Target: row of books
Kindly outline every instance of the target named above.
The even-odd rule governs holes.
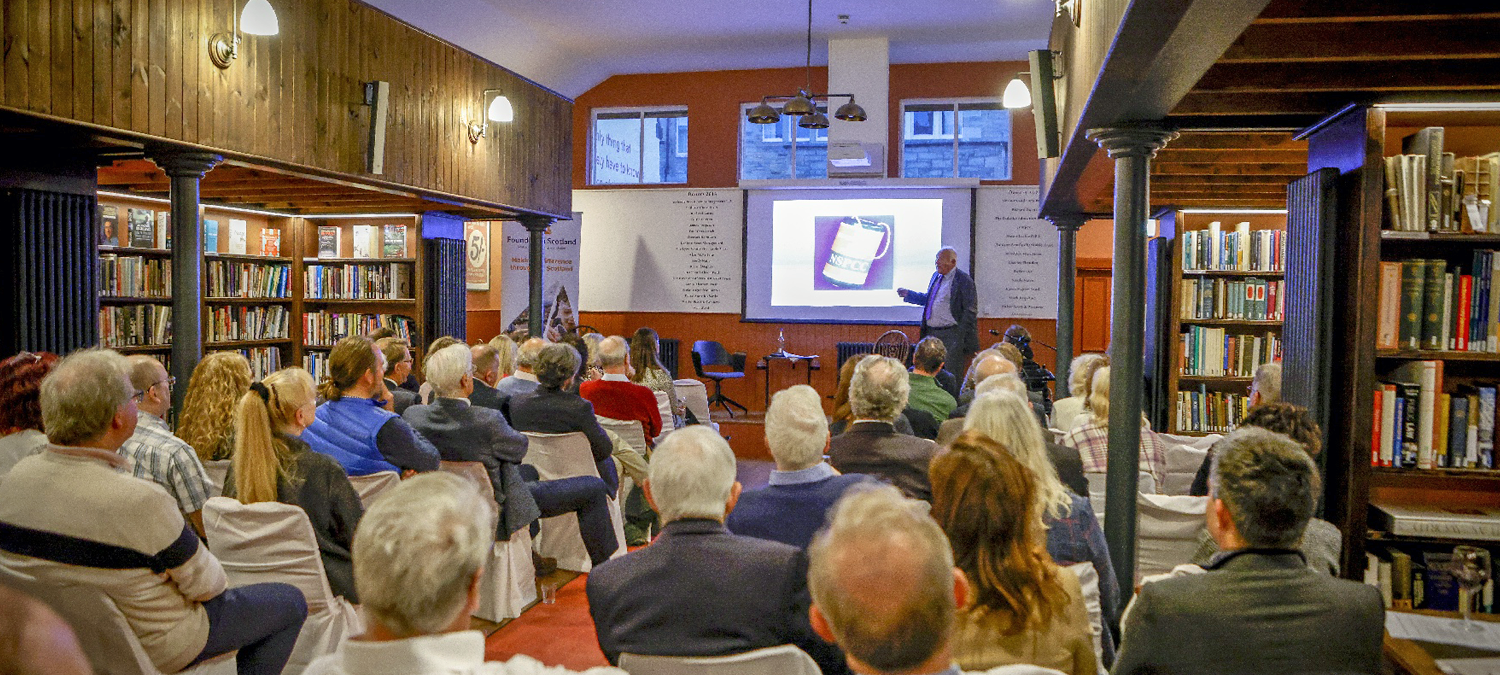
[[[226,254],[244,255],[248,253],[247,243],[248,225],[244,219],[228,219]],[[272,257],[280,256],[281,229],[266,227],[260,230],[260,255]],[[210,253],[219,252],[220,225],[218,220],[205,218],[203,222],[203,247],[205,252]]]
[[[1202,278],[1183,279],[1181,301],[1181,319],[1210,319],[1264,321],[1281,321],[1284,317],[1284,305],[1285,285],[1283,280]]]
[[[1457,612],[1460,605],[1461,589],[1452,572],[1452,546],[1405,544],[1374,547],[1366,553],[1367,563],[1364,582],[1379,588],[1387,609],[1407,610],[1418,609]],[[1483,587],[1471,608],[1483,613],[1497,613],[1493,577]],[[1491,551],[1493,561],[1500,552],[1498,547]]]
[[[101,205],[99,209],[100,233],[99,245],[166,249],[170,248],[171,243],[170,212],[139,208],[126,208],[122,224],[119,206]]]
[[[250,363],[254,380],[260,380],[281,369],[281,349],[277,347],[256,347],[247,349],[229,350],[211,350],[215,352],[237,352],[244,356]]]
[[[303,361],[303,368],[313,377],[314,381],[320,383],[324,380],[329,377],[329,352],[324,352],[313,351],[305,353]]]
[[[395,337],[410,341],[415,333],[415,321],[405,316],[386,314],[370,314],[321,312],[309,312],[303,315],[303,335],[304,345],[330,347],[340,340],[351,335],[366,335],[382,328],[389,328],[395,332]]]
[[[409,299],[413,297],[412,265],[399,263],[380,264],[308,265],[305,271],[305,285],[307,297],[319,299]]]
[[[408,258],[407,225],[391,224],[380,226],[362,224],[352,225],[350,234],[352,257],[359,258]],[[338,226],[319,226],[318,231],[318,258],[339,258],[342,247],[343,229]]]
[[[1415,259],[1380,262],[1380,301],[1377,330],[1377,348],[1392,349],[1500,352],[1500,294],[1494,286],[1494,279],[1500,276],[1500,257],[1495,250],[1475,249],[1467,274],[1461,266],[1449,266],[1444,259]]]
[[[1474,469],[1495,469],[1496,387],[1492,385],[1461,386],[1453,393],[1444,392],[1443,362],[1430,360],[1405,363],[1387,376],[1374,393],[1374,414],[1377,421],[1371,438],[1372,466],[1424,469],[1445,468]]]
[[[1183,271],[1250,271],[1278,272],[1284,270],[1285,232],[1281,230],[1251,230],[1249,221],[1238,223],[1232,231],[1224,230],[1218,221],[1213,221],[1206,229],[1183,232],[1181,239]]]
[[[206,341],[213,342],[286,339],[289,335],[289,313],[286,307],[281,305],[246,307],[220,306],[212,307],[209,312]]]
[[[1282,339],[1274,334],[1228,334],[1226,329],[1200,326],[1189,326],[1186,331],[1180,334],[1181,344],[1179,368],[1183,375],[1206,377],[1250,377],[1261,364],[1281,359]]]
[[[290,266],[284,263],[264,264],[257,263],[210,260],[207,266],[206,277],[208,298],[289,298],[291,293],[290,282]]]
[[[1491,153],[1481,156],[1460,158],[1444,149],[1444,127],[1427,127],[1403,139],[1402,154],[1384,159],[1386,214],[1386,226],[1392,230],[1414,232],[1487,233],[1500,232],[1500,215],[1492,205],[1500,191],[1500,153]]]
[[[171,307],[166,305],[144,305],[107,306],[100,308],[99,321],[101,344],[106,347],[118,347],[160,345],[168,345],[171,340]]]
[[[1243,392],[1237,393],[1210,391],[1201,384],[1197,390],[1177,391],[1177,409],[1175,429],[1179,431],[1213,433],[1226,433],[1233,430],[1242,421],[1250,406],[1248,394]]]
[[[171,277],[171,265],[169,260],[128,255],[104,254],[100,256],[100,294],[106,297],[170,297]]]

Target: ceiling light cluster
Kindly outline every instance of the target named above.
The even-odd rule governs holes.
[[[783,114],[799,118],[797,125],[802,128],[813,129],[826,129],[831,125],[828,116],[818,110],[815,101],[821,100],[826,103],[833,98],[849,98],[847,102],[836,109],[834,117],[842,121],[859,122],[869,119],[865,110],[857,104],[852,94],[813,94],[811,88],[812,0],[808,0],[808,12],[806,38],[806,54],[805,71],[807,84],[794,95],[776,95],[763,97],[760,104],[747,111],[747,121],[756,124],[777,124]],[[770,104],[770,100],[787,100],[779,111]],[[841,21],[846,21],[845,17],[841,16]]]

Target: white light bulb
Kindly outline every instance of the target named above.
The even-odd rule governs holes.
[[[279,34],[279,23],[275,11],[267,0],[249,0],[246,5],[240,17],[240,28],[243,33],[267,36]]]
[[[1029,90],[1021,78],[1017,76],[1009,82],[1003,93],[1002,106],[1008,109],[1026,108],[1030,106],[1032,101]]]
[[[514,111],[510,102],[507,97],[502,95],[496,97],[490,104],[487,111],[487,119],[494,122],[511,122],[514,118]]]

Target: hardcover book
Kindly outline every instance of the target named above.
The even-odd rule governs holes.
[[[384,233],[383,258],[403,258],[408,257],[407,248],[407,225],[384,225]]]
[[[127,213],[130,236],[129,239],[131,247],[142,248],[152,248],[156,247],[155,230],[155,215],[153,211],[145,209],[128,208]]]
[[[340,249],[341,232],[339,226],[318,226],[318,240],[317,258],[338,258]]]
[[[1500,508],[1460,506],[1454,507],[1423,505],[1401,505],[1372,502],[1369,514],[1371,527],[1398,536],[1410,536],[1500,541]]]
[[[170,223],[170,211],[158,211],[156,214],[156,248],[171,249],[172,237]]]
[[[214,253],[218,253],[218,243],[219,221],[212,219],[203,219],[203,225],[204,229],[203,236],[203,247],[205,252]]]
[[[100,206],[100,245],[111,246],[120,246],[120,228],[118,206]]]
[[[378,245],[378,228],[372,225],[362,224],[355,224],[352,229],[352,256],[356,258],[370,258],[375,257],[373,253]]]
[[[244,220],[231,218],[228,222],[229,226],[228,253],[242,255],[247,253],[247,222]]]
[[[280,256],[280,252],[279,248],[281,236],[281,230],[267,227],[262,229],[260,233],[261,245],[261,255],[270,256]]]

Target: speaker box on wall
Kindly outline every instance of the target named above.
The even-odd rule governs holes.
[[[1033,115],[1038,154],[1039,159],[1057,157],[1060,153],[1060,134],[1057,118],[1055,96],[1053,86],[1054,81],[1052,52],[1048,50],[1036,50],[1029,53]]]

